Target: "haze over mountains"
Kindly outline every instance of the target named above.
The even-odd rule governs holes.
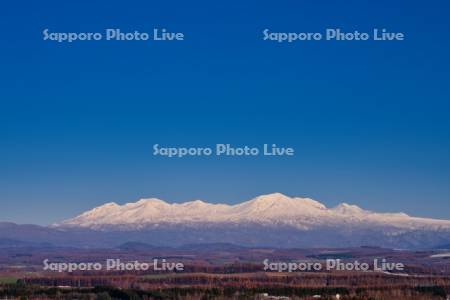
[[[9,226],[0,226],[0,238],[15,239],[25,242],[32,242],[36,236],[43,235],[39,242],[83,246],[115,246],[129,241],[149,243],[153,245],[172,246],[201,243],[230,243],[245,246],[270,247],[344,247],[364,245],[411,249],[436,247],[450,243],[450,221],[412,217],[402,213],[378,213],[365,210],[356,206],[343,203],[333,208],[328,208],[319,202],[308,198],[289,197],[279,193],[260,196],[237,205],[213,204],[197,200],[178,204],[172,204],[153,198],[125,204],[108,203],[88,211],[76,217],[48,227],[33,226],[34,237],[17,224],[13,231],[9,225],[10,232],[17,232],[12,236],[4,229]]]

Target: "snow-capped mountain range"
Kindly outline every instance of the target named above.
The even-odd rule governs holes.
[[[56,225],[58,227],[77,227],[104,230],[114,228],[132,230],[165,225],[171,225],[194,226],[198,225],[251,224],[265,226],[287,226],[301,230],[311,230],[321,227],[346,227],[355,228],[371,226],[394,228],[401,230],[450,230],[450,221],[412,217],[402,213],[378,213],[365,210],[357,206],[343,203],[333,208],[328,208],[321,203],[309,198],[291,197],[278,193],[260,196],[248,201],[234,205],[208,203],[198,200],[177,204],[179,203],[170,204],[157,198],[143,199],[136,202],[119,205],[115,203],[109,203],[95,208],[73,218]]]
[[[122,205],[110,203],[97,207],[71,219],[46,227],[34,225],[19,225],[11,223],[0,223],[0,241],[15,245],[36,245],[47,244],[56,246],[95,247],[114,247],[129,242],[139,242],[159,246],[180,246],[188,244],[200,244],[229,243],[241,246],[289,248],[381,246],[391,248],[418,249],[448,247],[450,243],[450,221],[412,217],[402,213],[378,213],[365,210],[354,205],[344,204],[329,208],[317,201],[308,198],[290,197],[277,193],[260,196],[248,201],[234,205],[207,203],[199,200],[178,204],[170,204],[161,200],[152,198]]]

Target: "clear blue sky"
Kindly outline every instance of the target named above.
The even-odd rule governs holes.
[[[198,198],[212,202],[237,203],[263,193],[276,192],[316,198],[330,207],[344,201],[378,211],[401,211],[414,215],[450,219],[450,86],[449,1],[418,1],[234,1],[45,1],[9,1],[1,4],[0,21],[0,221],[49,224],[106,202],[124,203],[151,196],[177,202]],[[151,146],[155,143],[170,145],[205,146],[217,143],[248,144],[275,143],[297,148],[295,158],[192,158],[172,160],[152,156]],[[60,44],[42,41],[43,28],[55,31],[101,31],[110,27],[126,30],[151,31],[155,26],[185,32],[186,40],[180,43],[122,42],[97,42]],[[404,32],[407,40],[400,42],[319,42],[279,44],[262,41],[262,30],[266,28],[276,31],[322,31],[328,27],[349,30],[370,31],[375,27]]]

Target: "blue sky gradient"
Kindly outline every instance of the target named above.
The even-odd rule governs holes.
[[[217,1],[74,1],[4,2],[0,15],[1,40],[0,59],[0,221],[47,224],[67,218],[106,202],[126,203],[144,197],[157,197],[176,202],[200,198],[212,202],[237,203],[260,194],[273,192],[312,197],[330,206],[345,202],[380,211],[402,211],[412,215],[450,219],[450,88],[449,1],[432,0],[427,2],[411,1],[260,1],[221,2]],[[212,157],[173,159],[151,156],[154,143],[176,146],[210,146],[216,143],[257,146],[272,143],[296,148],[295,158],[222,158]],[[42,30],[48,28],[52,31],[102,31],[106,28],[149,31],[155,27],[184,32],[187,40],[173,43],[135,42],[80,42],[61,44],[42,40]],[[323,31],[327,28],[365,31],[380,28],[406,33],[406,40],[401,42],[339,42],[327,41],[280,44],[261,40],[265,27],[275,31]]]

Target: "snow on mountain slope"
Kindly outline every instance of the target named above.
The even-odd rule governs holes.
[[[78,227],[95,229],[110,228],[115,226],[126,227],[130,229],[138,229],[150,226],[157,226],[167,224],[195,225],[210,224],[255,224],[267,226],[275,226],[280,225],[293,227],[302,230],[308,230],[323,226],[332,227],[348,226],[353,227],[366,227],[375,226],[387,228],[396,228],[400,230],[450,230],[450,221],[411,217],[403,213],[377,213],[361,209],[357,206],[343,203],[333,208],[328,208],[319,202],[308,198],[289,197],[279,193],[260,196],[248,201],[236,205],[216,204],[207,203],[200,200],[171,204],[155,198],[147,199],[142,199],[134,203],[119,205],[115,203],[110,203],[97,207],[78,216],[55,225],[59,227]]]

